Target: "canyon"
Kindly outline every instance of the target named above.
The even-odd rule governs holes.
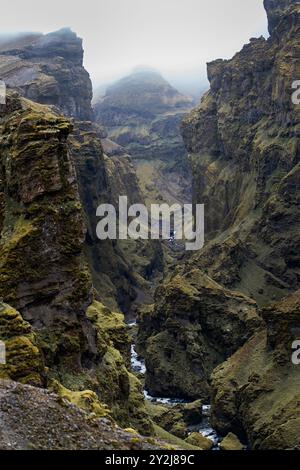
[[[211,61],[207,67],[210,89],[202,96],[200,104],[173,88],[156,70],[137,71],[115,83],[92,102],[92,85],[88,72],[84,70],[82,40],[68,28],[48,34],[25,34],[0,43],[0,76],[7,86],[6,102],[0,106],[0,339],[6,346],[6,364],[0,364],[0,448],[132,449],[180,449],[195,450],[228,447],[239,449],[300,449],[300,368],[291,361],[293,343],[299,339],[300,315],[300,218],[300,107],[292,101],[292,84],[300,75],[300,3],[292,0],[264,0],[269,26],[269,38],[253,38],[232,59]],[[172,240],[99,240],[96,233],[98,205],[107,204],[117,207],[119,198],[126,195],[128,204],[205,204],[205,243],[203,249],[191,253]],[[45,426],[51,440],[44,440],[43,415],[50,413],[51,419]]]

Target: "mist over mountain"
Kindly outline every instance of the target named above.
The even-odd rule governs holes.
[[[300,450],[300,107],[293,94],[300,79],[300,2],[295,0],[87,0],[83,3],[57,0],[50,2],[10,0],[0,21],[3,31],[38,30],[42,33],[2,34],[0,44],[0,450],[111,450],[114,457],[118,451],[160,450],[167,451],[191,450],[193,458],[204,450]],[[222,464],[228,462],[224,452],[214,452]],[[169,232],[158,237],[160,224]],[[194,226],[194,241],[189,231]]]

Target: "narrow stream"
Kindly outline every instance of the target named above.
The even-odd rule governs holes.
[[[219,446],[220,438],[214,429],[210,426],[210,411],[211,407],[209,404],[205,404],[202,409],[203,417],[201,423],[197,425],[188,427],[190,432],[199,432],[204,436],[210,439],[214,442],[214,446],[212,450],[219,450]],[[145,363],[142,357],[138,355],[136,351],[135,344],[132,344],[131,349],[131,367],[133,372],[145,375],[146,371]],[[154,403],[162,404],[171,406],[178,404],[187,403],[187,401],[183,399],[170,398],[158,397],[152,397],[145,389],[144,392],[145,399]],[[136,326],[136,322],[132,322],[127,325],[131,327]]]

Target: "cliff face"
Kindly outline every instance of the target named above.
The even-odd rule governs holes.
[[[97,290],[102,301],[115,308],[121,307],[126,311],[135,297],[134,286],[136,282],[130,261],[123,252],[118,240],[108,240],[102,241],[97,238],[96,227],[99,220],[96,216],[97,207],[101,203],[111,203],[117,208],[119,195],[128,195],[128,203],[131,204],[142,201],[142,197],[139,192],[139,187],[134,169],[129,157],[124,155],[120,157],[109,157],[104,154],[100,138],[101,133],[96,125],[88,122],[77,122],[73,133],[70,139],[70,148],[77,174],[80,196],[83,206],[87,230],[85,248],[85,252],[92,275],[93,285]]]
[[[266,2],[271,34],[269,39],[254,39],[230,60],[218,60],[207,65],[211,87],[199,106],[184,120],[182,130],[192,165],[194,202],[206,204],[206,244],[203,250],[191,256],[157,292],[154,307],[141,313],[139,334],[140,346],[147,364],[146,385],[153,393],[164,393],[172,396],[176,390],[183,396],[213,394],[213,424],[223,436],[232,431],[248,441],[252,448],[299,448],[299,390],[296,383],[299,379],[299,369],[291,363],[291,347],[299,332],[299,292],[270,307],[257,308],[255,301],[262,306],[293,292],[300,287],[299,245],[300,161],[300,108],[292,103],[292,84],[300,75],[300,2]],[[252,310],[261,318],[252,329],[243,314]],[[237,351],[213,372],[211,385],[209,375],[213,368],[232,354],[235,346]],[[241,291],[249,297],[243,297],[235,291]]]
[[[39,103],[56,106],[65,116],[72,116],[80,120],[90,120],[92,116],[91,102],[92,96],[92,85],[88,73],[83,67],[83,56],[82,41],[70,29],[64,29],[47,35],[35,34],[18,36],[13,40],[0,44],[0,76],[7,86],[18,90],[24,96]]]
[[[264,0],[264,5],[267,13],[269,30],[270,34],[274,34],[273,33],[281,21],[283,16],[283,12],[289,8],[289,7],[293,7],[297,2],[294,0]]]
[[[242,294],[224,289],[198,270],[194,270],[183,276],[176,275],[166,284],[158,288],[155,295],[155,305],[151,308],[145,309],[140,316],[139,323],[138,345],[146,360],[146,389],[154,396],[163,396],[180,397],[192,399],[200,398],[207,401],[210,394],[210,376],[214,368],[228,357],[247,341],[257,329],[261,327],[262,321],[258,315],[256,303]]]
[[[266,323],[266,328],[254,336],[226,362],[215,370],[212,377],[213,398],[212,413],[212,422],[216,429],[224,435],[230,430],[247,439],[253,449],[300,449],[299,431],[300,417],[300,394],[299,390],[300,368],[291,362],[291,346],[295,338],[295,332],[299,327],[300,305],[300,292],[298,292],[274,305],[264,309],[262,313]]]
[[[78,192],[74,167],[68,148],[67,139],[72,126],[67,119],[52,113],[50,109],[10,94],[6,107],[2,110],[1,123],[1,241],[0,249],[1,255],[0,271],[1,281],[0,294],[6,302],[12,303],[35,327],[53,331],[52,359],[58,355],[63,363],[65,354],[71,352],[74,362],[80,349],[80,336],[85,345],[82,350],[91,348],[79,322],[91,300],[91,279],[83,255],[83,245],[85,233],[84,219]],[[78,336],[78,343],[72,345],[73,334]],[[69,332],[65,336],[60,336],[66,328],[67,321]]]
[[[130,426],[149,434],[153,430],[145,409],[141,385],[137,378],[130,373],[129,355],[130,345],[123,316],[113,312],[94,300],[108,301],[110,305],[118,308],[120,304],[129,304],[134,298],[132,267],[121,249],[111,242],[101,243],[95,236],[97,206],[102,202],[115,202],[119,191],[127,190],[132,201],[137,197],[138,189],[134,170],[128,158],[111,160],[104,155],[100,139],[104,131],[98,125],[82,120],[91,118],[91,84],[87,73],[82,67],[82,43],[73,32],[63,30],[46,36],[34,35],[2,46],[0,57],[0,69],[8,87],[7,104],[0,109],[0,139],[1,153],[0,176],[0,296],[10,305],[1,310],[0,339],[8,344],[7,365],[3,373],[5,378],[48,387],[58,382],[55,389],[84,406],[89,400],[102,409],[97,400],[102,399],[110,408],[110,413],[122,426]],[[75,124],[60,113],[75,117]],[[17,320],[18,332],[13,328]]]
[[[93,285],[101,292],[101,299],[114,308],[123,307],[128,308],[135,297],[134,285],[135,281],[130,261],[126,257],[119,246],[108,241],[102,243],[96,238],[95,228],[97,224],[96,209],[101,202],[118,203],[118,194],[128,194],[129,203],[141,202],[142,198],[133,166],[124,149],[107,139],[106,130],[99,125],[90,122],[93,116],[91,105],[92,87],[89,75],[83,67],[83,54],[82,41],[69,28],[45,35],[35,34],[18,36],[14,39],[0,45],[0,75],[7,85],[8,89],[12,88],[28,99],[50,106],[55,114],[60,113],[75,118],[75,127],[69,130],[70,154],[78,180],[79,198],[82,202],[88,231],[86,238],[85,251],[92,274]],[[111,146],[119,148],[117,154],[110,158],[104,155],[101,139],[105,140],[107,149],[110,155]],[[30,184],[35,185],[34,181]]]
[[[292,103],[292,84],[300,75],[299,55],[300,7],[297,2],[266,2],[271,34],[269,39],[253,39],[229,61],[219,60],[208,64],[208,75],[211,87],[199,107],[192,112],[183,124],[183,136],[191,158],[193,170],[194,201],[206,204],[206,248],[196,256],[192,262],[205,271],[218,282],[232,288],[240,290],[253,297],[261,304],[280,298],[300,286],[300,262],[298,254],[299,239],[299,165],[300,155],[299,132],[300,108]],[[289,6],[282,10],[280,6]]]

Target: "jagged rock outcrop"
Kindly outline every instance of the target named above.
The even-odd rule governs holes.
[[[111,140],[124,147],[132,157],[140,159],[160,159],[160,160],[181,158],[185,155],[185,151],[179,129],[184,115],[191,109],[192,103],[191,99],[181,94],[157,73],[152,71],[144,71],[135,73],[122,79],[108,88],[105,96],[99,99],[94,106],[96,120],[103,124],[108,130],[108,134]]]
[[[82,41],[71,29],[66,28],[49,34],[23,34],[0,44],[0,78],[5,81],[7,87],[16,89],[23,95],[31,100],[44,104],[57,106],[63,114],[74,117],[79,120],[91,120],[93,115],[91,106],[92,92],[92,85],[88,73],[83,66],[83,54]]]
[[[260,328],[262,322],[257,313],[256,303],[242,294],[226,290],[198,270],[195,270],[184,276],[176,275],[166,284],[158,288],[155,294],[155,304],[153,309],[146,309],[140,316],[139,323],[138,346],[144,357],[147,369],[145,386],[152,396],[168,396],[173,397],[196,398],[200,397],[207,401],[210,394],[210,375],[214,368],[228,357],[247,341],[256,330]]]
[[[264,5],[267,13],[269,30],[270,34],[272,34],[279,24],[282,19],[282,15],[283,11],[297,3],[297,1],[293,0],[264,0]]]
[[[96,353],[93,335],[88,333],[89,325],[85,321],[85,312],[92,298],[91,291],[92,287],[91,278],[83,254],[83,245],[85,234],[84,218],[79,197],[74,166],[68,149],[67,138],[72,126],[68,120],[55,114],[48,108],[9,94],[7,104],[1,115],[1,150],[0,189],[2,202],[0,220],[1,235],[0,248],[0,294],[4,300],[19,310],[24,318],[31,323],[44,339],[48,363],[63,364],[66,360],[69,367],[76,367],[85,352]]]
[[[130,260],[125,256],[119,243],[101,242],[96,237],[95,228],[97,224],[96,209],[101,202],[117,203],[119,194],[128,194],[130,204],[142,201],[134,168],[129,156],[125,156],[122,147],[113,158],[107,158],[103,153],[101,138],[107,143],[108,147],[117,145],[108,139],[106,129],[90,121],[93,116],[91,104],[92,94],[92,85],[88,74],[83,67],[83,54],[82,41],[71,29],[66,28],[46,35],[36,34],[19,35],[0,44],[0,76],[5,82],[8,88],[14,88],[26,98],[54,107],[51,112],[76,118],[75,126],[70,126],[70,154],[76,169],[80,194],[88,230],[85,252],[90,268],[94,287],[102,292],[102,300],[109,303],[111,307],[128,309],[136,295],[134,287],[137,283]]]
[[[109,310],[106,324],[118,324],[122,330],[123,344],[117,329],[109,334],[105,331],[104,310],[98,309],[102,317],[101,329],[88,308],[97,293],[93,289],[88,257],[84,249],[86,226],[74,163],[74,157],[69,140],[72,124],[68,119],[57,114],[50,108],[9,93],[6,106],[1,109],[1,155],[0,178],[1,203],[0,224],[1,233],[0,246],[0,296],[20,311],[22,317],[32,325],[32,342],[28,338],[17,338],[20,369],[23,363],[23,371],[16,368],[13,353],[9,346],[8,365],[3,369],[10,372],[3,376],[45,386],[55,379],[72,392],[87,390],[96,392],[101,401],[110,405],[112,396],[114,400],[112,414],[123,426],[130,426],[149,434],[152,428],[144,407],[144,400],[140,383],[127,369],[128,362],[129,338],[125,336],[126,327],[121,318]],[[90,155],[91,160],[97,163],[97,158],[103,156],[100,141],[94,140],[95,152]],[[38,366],[44,361],[47,368],[47,377],[38,376]],[[101,179],[97,184],[104,190]],[[84,154],[84,136],[81,150]],[[25,321],[24,328],[31,328]],[[86,155],[85,165],[89,163]]]
[[[230,288],[239,290],[256,299],[260,305],[281,298],[300,286],[299,233],[299,197],[300,156],[299,135],[300,107],[292,103],[292,84],[300,75],[300,4],[295,1],[271,1],[265,1],[269,20],[271,36],[267,41],[263,38],[254,39],[230,60],[216,60],[208,65],[208,76],[211,86],[199,107],[192,112],[184,122],[182,130],[184,139],[191,158],[193,175],[194,201],[206,204],[206,247],[193,258],[191,264],[202,269],[218,282]]]
[[[292,103],[292,83],[300,74],[299,62],[300,46],[300,6],[298,2],[266,2],[268,13],[273,19],[270,39],[254,39],[230,60],[217,60],[207,65],[211,89],[204,97],[200,106],[184,120],[182,132],[192,163],[194,202],[206,204],[206,246],[178,268],[172,279],[156,291],[154,307],[141,312],[138,337],[140,353],[145,356],[147,369],[146,387],[153,395],[182,396],[208,399],[210,392],[210,375],[214,368],[235,353],[219,373],[224,382],[218,384],[218,403],[222,405],[223,386],[239,390],[237,404],[234,398],[228,400],[230,416],[227,421],[227,427],[217,426],[225,434],[234,430],[236,407],[241,406],[245,413],[244,427],[252,444],[258,446],[259,433],[263,428],[263,407],[251,410],[253,388],[256,382],[255,372],[261,361],[272,361],[265,354],[263,339],[265,334],[255,301],[262,305],[293,291],[300,286],[298,249],[300,245],[299,208],[300,155],[299,136],[300,108]],[[269,389],[273,387],[279,408],[285,402],[283,374],[277,384],[278,372],[272,369],[266,377],[258,378],[257,393],[261,390],[262,401],[267,408]],[[289,327],[273,314],[268,324],[270,341]],[[253,374],[248,396],[235,373],[248,376],[249,366]],[[275,411],[270,410],[268,429],[276,424]],[[260,431],[254,431],[254,418],[258,419],[261,410],[262,416]],[[261,349],[251,352],[250,345],[259,341]],[[291,348],[291,338],[286,336],[286,347]],[[291,414],[295,409],[297,402],[288,406]],[[282,447],[291,447],[286,439]],[[295,316],[293,328],[300,319]],[[263,446],[273,445],[269,439]]]
[[[252,449],[300,449],[300,367],[292,363],[292,342],[299,337],[300,313],[300,290],[294,294],[263,310],[263,316],[266,322],[266,328],[252,338],[226,362],[217,368],[214,372],[212,378],[213,399],[212,404],[212,424],[224,436],[229,430],[248,440]]]
[[[42,387],[45,383],[46,372],[44,366],[43,358],[38,344],[37,337],[29,323],[24,321],[20,313],[8,305],[0,301],[0,340],[5,344],[5,363],[0,363],[0,379],[11,379],[25,384],[29,384]]]
[[[62,398],[58,395],[36,387],[0,380],[0,450],[139,450],[162,449],[166,448],[166,444],[152,438],[146,438],[128,431],[124,431],[108,419],[100,419],[96,416],[82,410],[75,405]]]

